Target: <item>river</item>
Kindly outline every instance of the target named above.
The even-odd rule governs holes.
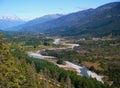
[[[59,38],[57,39],[55,39],[53,43],[54,44],[58,45],[59,43],[60,45],[60,40],[62,39]]]
[[[65,61],[66,64],[65,65],[61,65],[55,64],[58,66],[64,68],[72,68],[76,70],[78,74],[79,75],[89,77],[96,78],[97,80],[102,82],[103,84],[103,79],[102,81],[103,76],[100,76],[96,74],[96,73],[91,71],[84,66],[80,66],[68,61]],[[57,57],[49,56],[43,56],[40,52],[44,50],[40,50],[36,52],[28,52],[28,56],[41,59],[50,58],[55,58]],[[75,47],[79,46],[79,44],[71,44],[66,43],[62,44],[67,46],[68,47],[58,48],[49,48],[48,50],[64,49],[68,49],[69,48],[73,49]],[[55,39],[53,43],[57,45],[60,44],[61,39],[59,38],[57,39]]]

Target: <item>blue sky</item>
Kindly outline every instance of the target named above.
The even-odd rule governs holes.
[[[0,16],[10,16],[15,15],[19,17],[24,19],[25,18],[33,19],[34,18],[49,14],[54,14],[56,13],[65,14],[78,11],[89,8],[95,8],[101,5],[112,2],[119,1],[120,1],[120,0],[0,0]]]

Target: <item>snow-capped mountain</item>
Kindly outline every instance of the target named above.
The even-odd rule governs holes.
[[[49,15],[45,15],[41,17],[36,18],[27,22],[24,24],[12,27],[7,29],[7,30],[11,31],[9,30],[14,30],[15,31],[26,27],[30,27],[32,25],[42,24],[43,23],[54,20],[55,19],[59,18],[63,16],[63,14],[47,14]]]
[[[1,16],[0,19],[0,29],[4,30],[11,27],[19,25],[25,23],[25,21],[16,16]]]
[[[0,20],[23,20],[19,18],[20,17],[14,16],[2,16],[1,15]]]

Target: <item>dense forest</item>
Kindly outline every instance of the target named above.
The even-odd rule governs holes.
[[[77,64],[83,65],[87,67],[88,69],[97,73],[98,74],[100,74],[105,75],[104,80],[105,81],[111,84],[113,85],[111,86],[115,86],[119,88],[120,84],[120,78],[119,80],[120,74],[120,67],[119,62],[120,64],[120,57],[119,59],[120,53],[120,47],[119,45],[120,41],[119,37],[111,37],[113,38],[108,37],[106,38],[96,38],[84,40],[73,40],[72,43],[76,43],[81,45],[79,47],[75,47],[72,51],[71,49],[65,50],[45,50],[47,51],[42,53],[43,55],[54,56],[58,58],[60,58],[60,60],[68,60]]]
[[[40,85],[38,80],[39,80],[35,71],[33,67],[29,64],[27,64],[25,58],[20,58],[18,59],[17,57],[13,57],[11,53],[10,52],[10,45],[5,43],[4,42],[1,37],[2,35],[1,33],[0,36],[0,88],[40,88]]]
[[[7,37],[4,35],[0,34],[0,87],[3,88],[92,88],[107,88],[111,87],[107,84],[105,82],[104,84],[96,80],[97,79],[83,77],[79,76],[76,72],[64,70],[65,69],[60,68],[52,63],[45,60],[35,59],[37,58],[31,58],[27,56],[26,51],[28,51],[27,47],[22,49],[22,46],[26,46],[26,44],[30,46],[29,42],[28,44],[29,39],[31,39],[38,38],[34,36],[34,38],[28,37],[24,38],[24,39],[20,36],[16,35],[17,36],[14,41],[12,39],[12,43],[10,40],[14,35],[10,35],[8,34],[7,36],[11,36],[11,37]],[[31,50],[35,50],[34,44],[31,43],[32,46]],[[43,45],[41,46],[45,46],[48,47],[48,45],[46,46],[46,44],[42,43]],[[47,42],[51,42],[50,38]],[[42,40],[46,41],[46,39],[44,39]],[[25,42],[23,43],[19,44],[21,43],[19,42]],[[23,40],[21,40],[22,38]],[[40,40],[39,41],[40,43]]]

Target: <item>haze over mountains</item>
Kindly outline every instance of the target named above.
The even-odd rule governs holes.
[[[35,19],[29,21],[22,25],[17,26],[9,28],[7,29],[10,30],[14,30],[14,31],[26,28],[34,25],[39,24],[53,20],[58,18],[64,15],[60,14],[48,14],[50,15],[46,15]]]
[[[16,26],[22,24],[26,23],[25,22],[25,21],[21,19],[16,16],[4,16],[0,17],[0,29],[5,30],[10,27]]]
[[[115,35],[120,35],[120,24],[119,26],[120,20],[120,2],[112,2],[114,3],[109,3],[99,7],[95,9],[89,9],[66,15],[62,15],[58,14],[54,15],[49,15],[38,18],[28,22],[22,25],[11,28],[9,29],[12,30],[17,30],[25,32],[42,32],[49,33],[53,35],[58,34],[56,35],[69,36],[85,35],[98,36],[103,36],[112,34]]]

